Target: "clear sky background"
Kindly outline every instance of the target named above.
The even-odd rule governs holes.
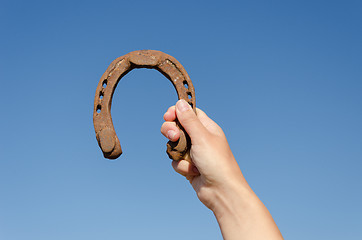
[[[114,59],[131,51],[142,49],[160,50],[173,56],[186,68],[196,89],[197,106],[202,109],[224,129],[235,156],[250,185],[269,209],[285,238],[294,240],[317,239],[362,239],[362,45],[362,1],[337,1],[141,1],[24,1],[0,0],[0,65],[1,97],[0,130],[0,240],[56,240],[173,239],[177,240],[192,239],[213,240],[222,238],[212,212],[202,205],[186,180],[174,172],[166,153],[166,139],[158,132],[163,122],[163,114],[178,98],[170,82],[156,70],[133,70],[120,82],[113,98],[112,117],[125,154],[113,162],[104,159],[96,141],[92,121],[94,95],[100,77]]]

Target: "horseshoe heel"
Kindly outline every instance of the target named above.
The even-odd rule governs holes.
[[[183,99],[188,102],[196,113],[196,104],[194,87],[186,71],[183,67],[176,59],[169,55],[159,51],[151,50],[140,50],[129,53],[114,60],[109,66],[106,71],[102,76],[97,86],[94,105],[93,121],[97,140],[105,158],[112,159],[118,158],[122,153],[122,149],[114,128],[111,115],[111,110],[112,98],[116,87],[121,78],[133,69],[140,68],[156,69],[171,81],[177,92],[179,99]],[[189,151],[191,146],[191,142],[189,137],[177,120],[176,123],[180,130],[180,139],[176,142],[167,142],[167,153],[171,159],[178,161],[182,159],[190,161]]]

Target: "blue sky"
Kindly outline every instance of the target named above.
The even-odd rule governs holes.
[[[143,69],[130,72],[119,84],[113,99],[112,117],[125,154],[113,161],[104,160],[95,138],[92,122],[93,100],[98,81],[112,60],[131,51],[142,49],[160,50],[173,56],[185,67],[195,85],[197,106],[202,109],[223,128],[236,158],[250,185],[269,209],[286,239],[362,239],[362,175],[362,70],[362,1],[356,1],[66,1],[2,1],[0,5],[0,77],[2,93],[0,153],[0,239],[12,240],[73,239],[221,239],[217,224],[211,212],[202,205],[185,179],[173,172],[166,154],[166,139],[159,133],[163,114],[177,99],[175,91],[169,81],[156,71]]]

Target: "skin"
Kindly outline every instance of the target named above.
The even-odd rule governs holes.
[[[161,128],[161,133],[171,141],[177,141],[180,135],[180,133],[175,123],[176,117],[189,135],[192,143],[190,152],[191,162],[184,160],[171,162],[174,170],[185,177],[191,184],[201,202],[213,212],[219,224],[222,235],[225,240],[243,239],[262,240],[278,240],[283,238],[278,228],[268,210],[252,190],[245,179],[231,151],[226,138],[221,128],[201,110],[197,108],[197,116],[193,111],[190,105],[185,100],[179,100],[175,106],[170,107],[164,115],[164,122]]]

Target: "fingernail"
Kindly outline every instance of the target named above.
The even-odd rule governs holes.
[[[191,107],[185,100],[181,99],[182,100],[179,100],[176,104],[177,109],[181,112],[184,112],[191,109]]]
[[[173,139],[176,134],[176,132],[172,130],[169,130],[167,133],[167,138],[171,140]]]

